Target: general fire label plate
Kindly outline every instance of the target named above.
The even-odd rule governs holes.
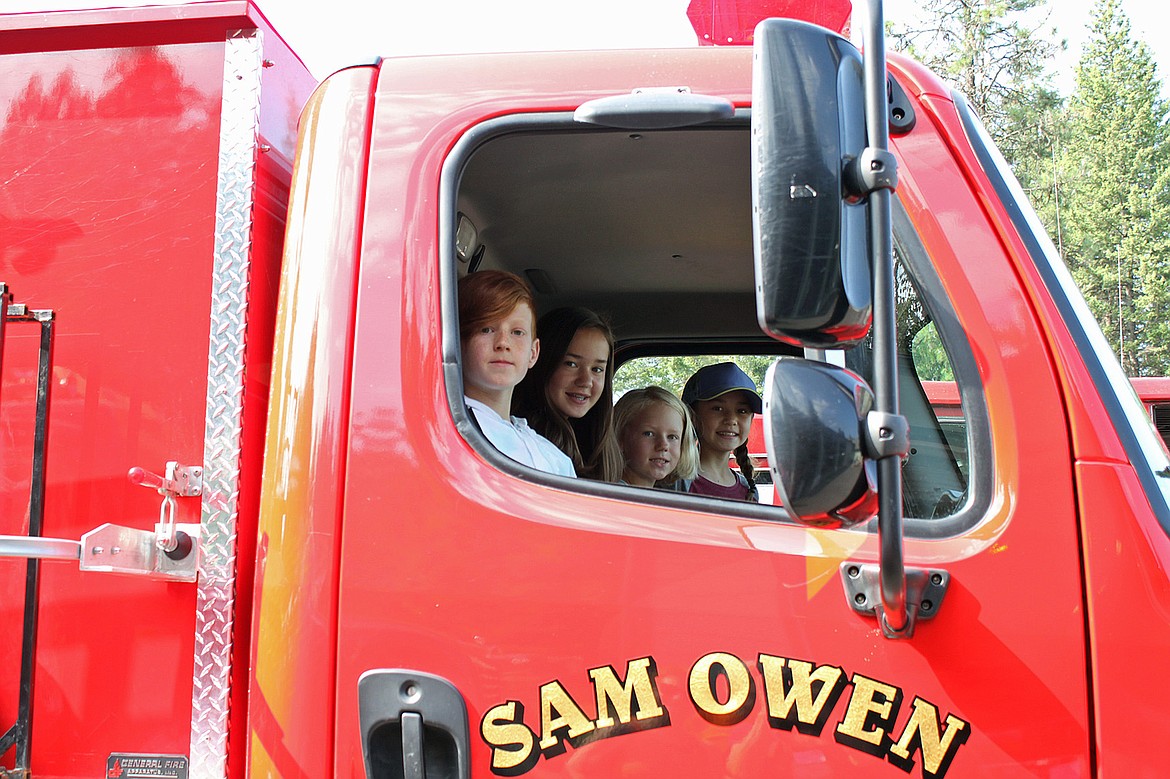
[[[106,779],[188,779],[188,758],[184,755],[135,754],[129,753],[112,753],[107,760]]]

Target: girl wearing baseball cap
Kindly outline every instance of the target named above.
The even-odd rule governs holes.
[[[762,401],[754,381],[734,362],[722,362],[699,369],[687,381],[682,394],[682,401],[690,407],[698,435],[699,447],[699,473],[689,486],[689,493],[727,499],[759,501],[754,479],[754,468],[748,454],[747,442],[754,415],[762,412]],[[738,473],[729,466],[729,458],[733,453],[740,468]]]

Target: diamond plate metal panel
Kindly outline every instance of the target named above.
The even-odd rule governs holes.
[[[190,779],[217,779],[226,776],[234,598],[244,376],[244,353],[249,285],[253,190],[258,140],[262,57],[261,34],[256,30],[230,31],[226,46],[218,176],[208,373],[202,512],[202,538],[198,573],[190,757]]]

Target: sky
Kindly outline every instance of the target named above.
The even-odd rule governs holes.
[[[337,69],[378,56],[510,50],[694,46],[695,36],[685,15],[688,0],[388,0],[254,0],[318,79]],[[1075,68],[1095,0],[1048,0],[1052,11],[1048,21],[1068,43],[1068,49],[1053,61],[1057,88],[1067,94],[1075,85]],[[1163,94],[1170,95],[1166,85],[1170,69],[1170,4],[1162,0],[1120,0],[1122,8],[1130,18],[1134,36],[1150,45],[1163,83]],[[184,0],[3,0],[4,11],[69,9],[123,5],[176,4]],[[906,22],[921,4],[920,0],[885,0],[887,20]],[[862,13],[864,0],[855,0],[855,17]]]
[[[357,52],[384,55],[534,49],[694,45],[694,34],[685,14],[689,0],[593,0],[571,3],[556,0],[337,0],[257,0],[261,8],[317,76],[342,66]],[[1054,61],[1057,86],[1065,93],[1072,91],[1080,48],[1086,37],[1094,0],[1049,0],[1052,13],[1049,22],[1068,43],[1068,49]],[[1131,20],[1134,36],[1150,44],[1164,84],[1170,71],[1170,4],[1162,0],[1121,0],[1121,6]],[[895,21],[907,21],[917,11],[919,0],[885,0],[886,18]],[[855,0],[855,16],[860,16],[863,0]]]

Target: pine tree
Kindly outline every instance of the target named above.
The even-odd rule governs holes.
[[[923,0],[920,21],[911,28],[891,27],[895,48],[902,49],[952,83],[975,110],[1026,188],[1039,190],[1032,196],[1046,201],[1048,195],[1042,172],[1051,168],[1053,131],[1057,124],[1053,118],[1062,103],[1053,86],[1049,63],[1065,43],[1054,39],[1055,32],[1037,12],[1047,7],[1047,0]]]
[[[1116,0],[1098,0],[1093,10],[1090,35],[1077,68],[1077,85],[1070,102],[1060,166],[1060,197],[1061,245],[1068,265],[1129,375],[1159,375],[1170,371],[1170,287],[1167,283],[1170,249],[1170,184],[1167,106],[1160,97],[1161,87],[1148,46],[1132,38],[1130,21]]]

